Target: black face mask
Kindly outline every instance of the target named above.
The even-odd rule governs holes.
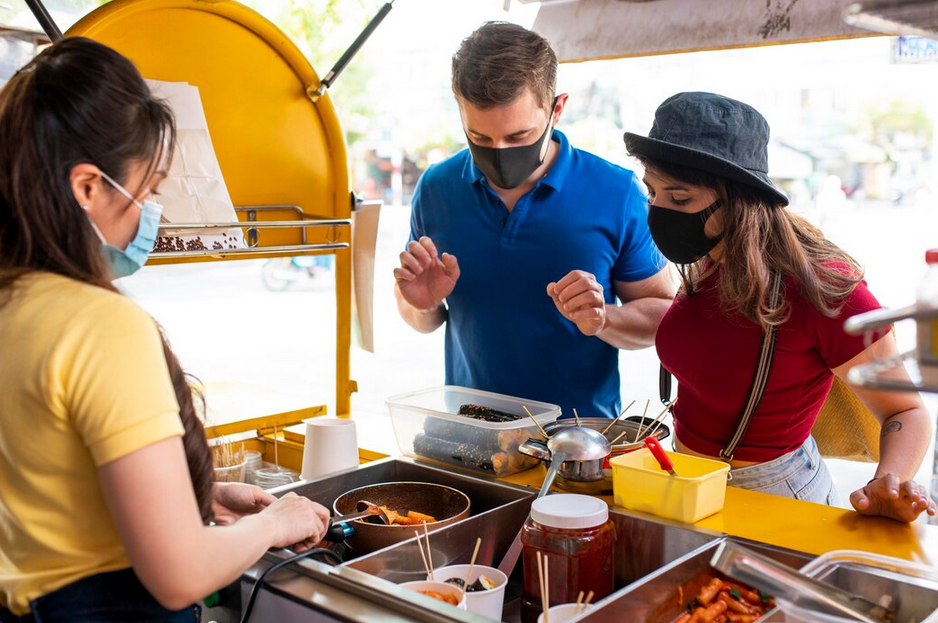
[[[714,203],[700,212],[686,213],[671,209],[649,206],[648,225],[652,238],[663,255],[672,262],[679,264],[692,264],[711,251],[722,238],[722,233],[715,238],[708,238],[705,233],[705,223],[712,214],[723,205],[722,199],[717,199]]]
[[[539,139],[530,145],[504,148],[491,148],[477,145],[467,138],[471,154],[474,162],[492,184],[500,188],[507,189],[513,189],[524,183],[543,162],[542,152],[547,153],[543,148],[545,141],[549,140],[552,124],[550,120],[546,129]]]

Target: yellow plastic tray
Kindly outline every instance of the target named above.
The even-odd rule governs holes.
[[[642,449],[610,459],[613,474],[614,502],[618,506],[688,523],[694,523],[723,509],[726,484],[726,474],[730,467],[724,462],[675,453],[667,452],[679,477],[675,477],[662,470],[648,449]]]

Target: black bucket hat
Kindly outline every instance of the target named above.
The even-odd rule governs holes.
[[[656,110],[654,123],[647,137],[625,132],[624,138],[627,150],[633,155],[639,155],[689,168],[700,170],[737,181],[755,188],[774,204],[788,205],[789,198],[774,185],[768,176],[767,150],[770,131],[765,117],[749,105],[717,94],[702,92],[683,92],[668,98]]]

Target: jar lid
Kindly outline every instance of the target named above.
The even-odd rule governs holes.
[[[567,529],[589,528],[601,525],[608,520],[608,507],[606,503],[595,497],[577,494],[556,494],[543,497],[534,501],[531,510],[531,518],[540,524],[556,528]]]
[[[938,263],[938,249],[931,249],[926,251],[926,264]]]

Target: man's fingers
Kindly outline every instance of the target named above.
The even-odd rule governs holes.
[[[443,267],[446,274],[454,278],[458,278],[460,274],[460,270],[457,259],[454,255],[447,253],[443,253],[442,258]]]
[[[428,236],[424,236],[419,239],[419,244],[427,253],[429,258],[434,260],[438,258],[439,254],[434,242]]]
[[[413,281],[417,277],[414,273],[408,269],[404,268],[396,268],[393,270],[393,274],[395,281],[400,283]]]
[[[578,295],[568,300],[563,303],[564,309],[571,311],[575,311],[582,308],[591,308],[595,309],[604,305],[604,301],[601,294],[593,290],[589,290]]]
[[[429,264],[434,257],[425,246],[418,241],[412,241],[408,243],[406,252],[415,258],[419,264],[424,266]]]

